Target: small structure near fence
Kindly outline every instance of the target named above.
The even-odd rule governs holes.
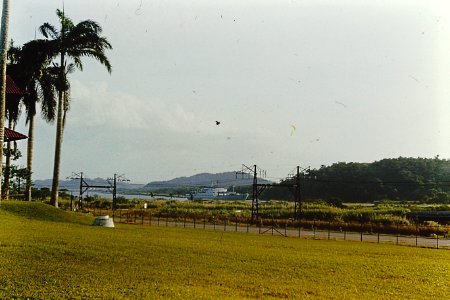
[[[113,219],[108,216],[110,215],[101,215],[96,217],[92,225],[93,226],[99,226],[113,228],[115,227]]]

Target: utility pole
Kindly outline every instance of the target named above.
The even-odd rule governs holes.
[[[78,207],[79,209],[82,208],[82,202],[83,186],[83,172],[80,172],[80,181],[79,192],[78,203]]]
[[[258,222],[259,218],[259,201],[258,197],[266,187],[266,185],[264,185],[258,184],[257,175],[258,177],[258,171],[259,169],[260,176],[266,176],[266,171],[261,169],[256,165],[253,165],[253,168],[247,166],[243,164],[242,165],[242,171],[240,172],[236,172],[236,174],[252,174],[253,176],[252,193],[252,209],[251,222],[253,223],[254,221]]]
[[[298,220],[300,217],[302,213],[301,193],[300,182],[300,168],[298,165],[296,169],[297,170],[296,174],[295,193],[295,211],[294,218]]]
[[[254,165],[253,175],[252,202],[252,223],[255,217],[255,210],[256,212],[256,222],[258,222],[259,216],[259,207],[258,192],[257,173],[257,167],[258,166]]]
[[[113,213],[116,209],[117,202],[117,174],[114,174],[113,189]]]
[[[111,186],[112,187],[113,201],[112,205],[113,215],[114,217],[114,213],[117,208],[117,184],[118,180],[120,182],[130,181],[129,179],[125,178],[125,176],[123,173],[122,175],[114,174],[115,175],[111,178],[106,179]],[[112,181],[112,185],[111,183],[110,181]]]
[[[131,181],[127,179],[122,175],[113,174],[115,175],[111,178],[106,179],[108,185],[92,185],[87,182],[83,176],[83,172],[78,173],[73,173],[71,177],[68,177],[68,179],[80,179],[79,190],[79,202],[78,204],[79,208],[82,208],[82,199],[83,195],[87,190],[91,188],[100,189],[106,189],[110,191],[112,190],[113,201],[112,206],[113,214],[117,207],[117,181]]]
[[[253,165],[253,168],[247,167],[249,166],[242,165],[242,172],[236,172],[236,174],[253,174],[252,197],[252,207],[251,222],[257,224],[259,220],[259,197],[262,192],[267,188],[288,188],[294,196],[294,213],[293,215],[294,219],[299,219],[302,215],[303,210],[302,203],[301,177],[305,171],[309,173],[311,168],[301,168],[297,165],[295,173],[290,173],[286,180],[288,183],[282,183],[278,184],[274,183],[258,183],[257,175],[258,177],[258,170],[260,175],[261,176],[266,176],[266,171],[259,169],[257,165]]]
[[[75,180],[78,179],[80,180],[79,189],[79,194],[77,204],[76,203],[77,209],[81,209],[82,207],[82,201],[83,187],[83,183],[85,183],[83,177],[83,172],[77,173],[72,172],[72,175],[66,178],[67,179]],[[71,210],[73,210],[73,207],[71,207]]]

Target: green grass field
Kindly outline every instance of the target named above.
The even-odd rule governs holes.
[[[322,241],[175,227],[164,227],[116,224],[116,228],[91,227],[92,217],[61,211],[41,203],[3,202],[0,211],[0,299],[7,299],[187,299],[253,299],[257,298],[340,299],[450,299],[450,254],[448,250],[427,249],[390,245],[353,242]]]

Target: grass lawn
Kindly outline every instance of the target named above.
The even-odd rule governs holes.
[[[339,299],[450,299],[450,252],[446,250],[427,249],[380,244],[338,241],[323,241],[174,227],[163,227],[117,224],[115,229],[88,226],[94,221],[92,217],[61,211],[40,203],[3,202],[0,211],[0,299],[20,298],[55,299],[228,299],[264,298]]]

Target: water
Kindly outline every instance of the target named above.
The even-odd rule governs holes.
[[[117,197],[123,197],[127,199],[151,200],[162,199],[183,201],[188,199],[184,197],[172,197],[160,195],[154,195],[153,197],[149,195],[139,195],[119,194],[118,192]],[[108,193],[95,191],[87,191],[87,192],[83,194],[83,198],[88,196],[92,196],[96,195],[101,198],[113,199],[112,198],[112,193]],[[78,193],[73,193],[74,196],[78,195]]]

